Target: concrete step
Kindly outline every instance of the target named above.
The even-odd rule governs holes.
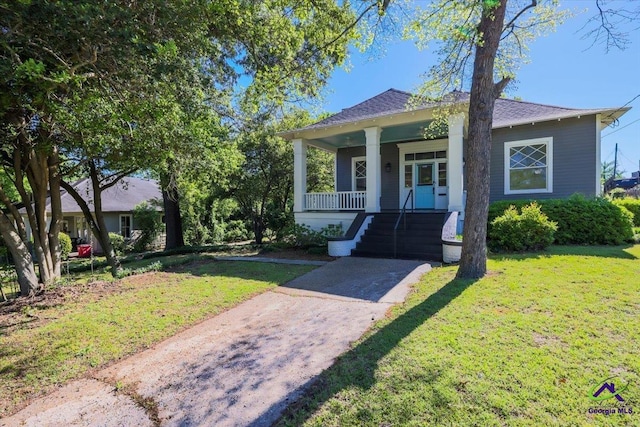
[[[396,258],[401,259],[410,259],[442,262],[442,253],[437,253],[433,252],[429,253],[425,252],[421,253],[413,252],[398,252]],[[352,256],[364,257],[379,258],[394,258],[394,252],[372,252],[361,250],[354,249],[356,250],[352,250]]]

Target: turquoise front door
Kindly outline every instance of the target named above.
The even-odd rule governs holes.
[[[435,208],[435,192],[434,181],[435,163],[415,163],[416,172],[415,174],[416,178],[415,193],[415,207],[418,209],[431,209]]]

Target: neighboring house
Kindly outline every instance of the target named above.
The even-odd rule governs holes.
[[[122,235],[126,239],[130,239],[135,236],[136,225],[133,216],[133,209],[139,204],[146,201],[156,206],[158,211],[162,211],[162,193],[156,181],[132,177],[127,177],[119,183],[103,191],[101,195],[102,204],[107,230]],[[96,240],[92,235],[85,218],[79,206],[71,195],[63,190],[61,198],[62,204],[62,222],[61,231],[69,234],[74,244],[74,250],[77,243],[92,243],[94,251],[101,252],[101,248]],[[93,192],[90,179],[86,178],[76,182],[72,185],[80,195],[84,198],[92,212],[94,211]],[[47,200],[47,212],[50,213],[50,201]],[[28,221],[25,221],[28,228]]]
[[[633,178],[610,179],[605,182],[604,188],[605,194],[613,190],[613,189],[620,188],[624,190],[628,190],[632,189],[640,184],[640,178],[635,177]]]
[[[435,104],[410,107],[411,94],[392,89],[309,126],[281,133],[294,144],[294,210],[296,223],[305,224],[316,230],[332,224],[341,224],[354,238],[353,246],[360,241],[357,254],[391,255],[390,244],[392,229],[403,206],[415,209],[409,222],[424,223],[443,222],[446,212],[459,212],[459,231],[463,225],[465,205],[464,172],[468,118],[467,112],[451,115],[441,138],[425,140],[424,129],[433,118]],[[600,171],[601,166],[600,145],[601,131],[625,113],[630,108],[576,109],[538,104],[500,98],[495,103],[490,170],[491,174],[490,201],[506,199],[566,197],[576,193],[592,196],[601,194]],[[331,193],[306,193],[306,152],[309,145],[335,153],[336,168],[335,191]],[[412,240],[430,240],[408,232],[399,238],[395,238],[405,244],[404,255],[419,257],[432,256],[439,252],[433,241],[429,250],[407,243]],[[468,94],[456,91],[457,102],[468,105]],[[364,239],[359,241],[369,222],[373,223]],[[435,215],[428,219],[417,217],[418,213]],[[403,256],[396,243],[393,251]],[[381,224],[387,222],[386,230]]]

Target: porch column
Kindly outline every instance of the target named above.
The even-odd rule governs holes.
[[[365,212],[380,212],[381,182],[381,168],[380,141],[381,129],[377,127],[364,128],[366,139],[366,201]]]
[[[302,139],[293,139],[294,163],[294,212],[302,212],[305,210],[304,201],[304,195],[307,190],[307,149],[308,145],[307,142]]]
[[[447,168],[448,180],[448,194],[449,198],[448,207],[448,211],[464,211],[463,196],[463,138],[464,114],[457,114],[449,117],[448,122],[448,163]]]
[[[599,197],[602,195],[603,187],[601,180],[602,173],[601,152],[601,131],[602,129],[601,114],[597,114],[596,117],[596,139],[595,137],[596,145],[595,149],[596,157],[595,191],[595,195]]]

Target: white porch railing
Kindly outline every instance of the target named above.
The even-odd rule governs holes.
[[[366,191],[350,191],[346,192],[320,193],[306,193],[304,196],[305,206],[305,210],[316,210],[320,211],[329,210],[333,211],[344,210],[364,210],[366,205]]]

